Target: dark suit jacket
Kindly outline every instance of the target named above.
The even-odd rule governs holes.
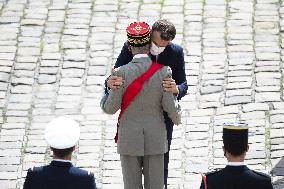
[[[169,43],[161,54],[158,55],[158,60],[156,60],[157,57],[152,55],[151,58],[153,61],[157,61],[159,63],[163,65],[169,66],[172,70],[172,77],[175,81],[178,86],[179,90],[179,94],[177,98],[179,100],[184,96],[186,95],[188,87],[187,84],[185,70],[185,64],[184,59],[183,48],[180,46],[173,43]],[[125,43],[123,47],[119,56],[118,57],[114,67],[116,68],[126,64],[130,62],[132,60],[133,56],[131,52],[129,51],[127,43]]]
[[[23,189],[96,189],[95,179],[93,174],[90,174],[86,171],[72,166],[72,164],[68,162],[52,161],[50,165],[45,166],[41,167],[34,167],[34,169],[29,169],[27,175],[24,185]]]
[[[271,178],[267,175],[263,173],[258,172],[251,170],[246,166],[242,166],[227,166],[223,169],[219,171],[208,173],[206,177],[207,177],[207,188],[210,189],[273,189],[272,183],[271,182]],[[200,189],[204,189],[204,185],[203,180],[200,187]]]

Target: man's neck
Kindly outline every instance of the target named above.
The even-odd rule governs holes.
[[[71,161],[71,156],[67,156],[63,158],[60,158],[56,156],[53,156],[53,160],[60,160],[67,161]]]
[[[230,162],[244,162],[245,157],[243,155],[241,156],[231,156],[227,157],[227,161]]]
[[[228,160],[227,166],[243,166],[244,164],[244,157],[245,157],[244,155],[238,156],[232,156],[231,154],[227,156],[227,162]]]

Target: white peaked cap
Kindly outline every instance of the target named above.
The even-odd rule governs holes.
[[[61,116],[54,119],[46,125],[44,136],[45,134],[45,139],[48,145],[56,149],[64,149],[72,147],[76,145],[79,139],[80,135],[80,128],[78,123],[72,119],[68,117],[64,116]]]

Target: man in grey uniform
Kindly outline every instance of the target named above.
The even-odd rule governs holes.
[[[163,114],[163,110],[167,112],[169,116],[176,125],[180,124],[181,120],[180,109],[175,97],[171,92],[167,92],[163,90],[162,82],[165,77],[171,77],[171,70],[166,66],[162,66],[155,73],[144,82],[141,89],[122,114],[119,122],[118,135],[118,142],[117,151],[120,155],[125,189],[142,189],[142,167],[144,176],[144,187],[147,189],[162,189],[164,184],[164,153],[168,152],[167,133]],[[128,91],[128,87],[136,81],[138,77],[150,70],[153,63],[150,57],[148,56],[150,47],[150,29],[147,23],[143,22],[136,22],[129,25],[127,30],[129,49],[134,56],[131,62],[116,69],[112,74],[124,78],[124,84],[118,89],[111,89],[108,95],[104,96],[101,102],[101,106],[104,111],[109,114],[114,114],[120,109],[123,99]]]

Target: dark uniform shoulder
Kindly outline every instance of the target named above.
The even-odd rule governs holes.
[[[268,175],[264,173],[252,170],[251,170],[254,175],[260,178],[266,179],[270,179],[272,178]]]
[[[84,170],[76,167],[72,167],[70,170],[70,173],[74,174],[72,175],[82,176],[86,177],[93,176],[93,175],[94,174],[89,171]]]
[[[32,168],[32,172],[38,173],[36,172],[42,172],[45,166],[41,166],[39,167],[34,167]]]
[[[207,173],[206,175],[206,179],[209,184],[212,183],[210,184],[217,182],[218,182],[223,179],[225,175],[224,176],[224,172],[223,169],[218,169]]]
[[[37,181],[36,182],[40,179],[38,179],[40,176],[43,169],[43,167],[33,167],[35,168],[30,168],[28,169],[24,184],[23,189],[28,189],[32,188],[32,187],[35,183],[33,182]]]
[[[29,183],[30,182],[33,180],[38,180],[39,177],[41,177],[44,167],[45,166],[40,166],[42,167],[36,167],[30,168],[28,169],[26,177],[25,182]]]
[[[96,189],[96,186],[94,174],[92,172],[81,169],[76,167],[72,167],[70,170],[70,174],[72,174],[77,180],[79,182],[86,183],[84,184],[88,183],[89,188],[94,189]]]
[[[87,175],[88,173],[88,171],[81,169],[77,167],[71,167],[70,170],[71,173],[79,174],[83,175]]]
[[[271,177],[268,175],[267,174],[252,170],[249,170],[245,172],[244,178],[244,182],[250,184],[250,188],[255,189],[253,188],[262,189],[272,189],[273,187],[271,181]]]
[[[221,173],[222,171],[223,170],[219,169],[217,170],[216,170],[205,173],[206,178],[203,177],[202,180],[201,184],[200,189],[205,189],[205,185],[204,182],[208,183],[207,184],[207,185],[212,186],[214,186],[211,188],[215,188],[214,187],[216,183],[220,183],[220,179],[222,180],[223,178]]]
[[[39,166],[41,167],[37,167],[29,168],[27,174],[31,174],[36,175],[42,172],[44,168],[45,167],[47,166]]]
[[[219,174],[222,169],[218,169],[213,171],[208,172],[205,174],[207,178],[208,177],[214,176],[218,174]]]

